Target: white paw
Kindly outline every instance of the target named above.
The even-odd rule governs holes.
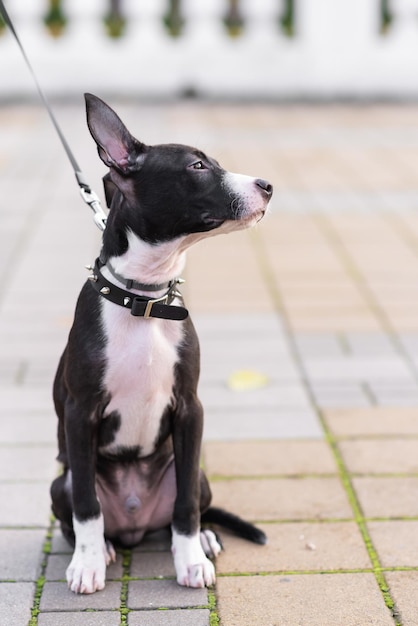
[[[108,566],[111,562],[115,562],[116,560],[116,553],[114,549],[113,545],[109,540],[105,540],[105,552],[106,566]]]
[[[110,562],[115,560],[116,556],[114,549],[111,543],[105,541],[103,534],[103,521],[101,517],[83,522],[79,522],[75,519],[73,520],[76,539],[76,547],[71,561],[66,571],[66,577],[69,588],[75,593],[86,594],[90,594],[102,589],[105,587],[105,581],[106,567]]]
[[[183,565],[178,568],[177,575],[177,581],[179,585],[196,588],[203,588],[206,586],[211,586],[216,583],[215,569],[211,561],[204,557],[204,562],[192,565]]]
[[[187,536],[179,534],[173,529],[172,549],[178,584],[189,587],[200,588],[213,585],[216,581],[214,564],[206,557],[200,541],[200,532],[192,536]]]
[[[103,589],[105,586],[106,560],[104,554],[92,554],[87,556],[81,553],[76,550],[69,566],[66,571],[66,575],[68,586],[74,593],[86,594],[90,594]]]
[[[206,556],[212,559],[217,557],[223,549],[217,538],[216,534],[212,531],[208,529],[200,531],[200,542]]]

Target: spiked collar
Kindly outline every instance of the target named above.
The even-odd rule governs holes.
[[[153,284],[143,284],[133,280],[126,279],[115,272],[109,263],[105,264],[97,257],[93,270],[93,274],[89,277],[92,287],[104,298],[124,308],[130,309],[132,315],[146,318],[150,317],[182,321],[188,317],[188,313],[187,309],[181,306],[171,305],[175,298],[182,298],[181,293],[177,291],[177,285],[185,282],[181,279],[175,279],[167,283],[161,285]],[[165,293],[160,298],[153,298],[132,293],[131,289],[135,289],[143,291],[159,291],[166,289]],[[127,287],[125,289],[120,288],[103,276],[102,269],[105,266],[115,278]]]

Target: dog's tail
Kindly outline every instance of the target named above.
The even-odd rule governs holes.
[[[267,540],[267,537],[265,533],[252,524],[231,513],[216,507],[209,507],[201,516],[201,523],[216,524],[225,528],[237,535],[254,543],[262,545],[266,544]]]

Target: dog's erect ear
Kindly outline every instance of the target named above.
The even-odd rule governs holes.
[[[125,175],[130,173],[139,169],[143,161],[147,149],[146,146],[134,138],[127,129],[116,113],[104,102],[99,98],[91,94],[86,93],[85,98],[86,102],[87,122],[90,132],[94,139],[98,147],[99,156],[108,167],[115,168]]]

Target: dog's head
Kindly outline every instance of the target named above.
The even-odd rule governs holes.
[[[87,118],[89,129],[97,145],[100,157],[110,170],[107,180],[107,200],[111,199],[111,209],[109,220],[121,227],[128,228],[145,241],[156,243],[173,240],[182,236],[213,231],[226,232],[252,226],[263,217],[272,194],[272,185],[265,180],[228,172],[221,167],[217,161],[195,148],[179,144],[145,145],[133,137],[117,115],[105,102],[90,94],[86,94]]]

